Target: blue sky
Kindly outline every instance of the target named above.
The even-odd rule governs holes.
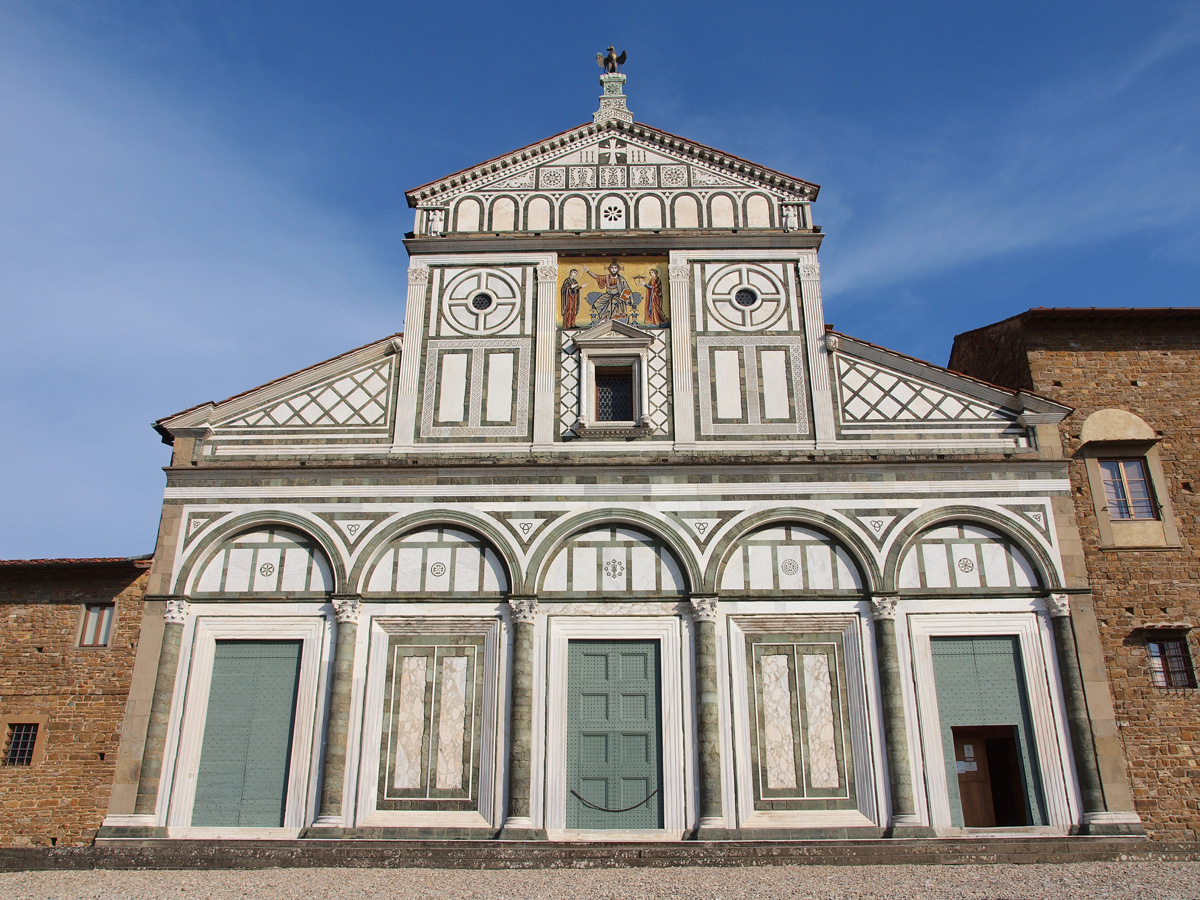
[[[823,185],[814,216],[828,234],[821,253],[827,320],[843,331],[943,364],[955,334],[1035,306],[1196,305],[1200,259],[1200,6],[1193,3],[1027,2],[658,3],[610,5],[359,2],[80,2],[0,0],[0,376],[0,558],[121,555],[152,551],[168,454],[148,423],[193,404],[230,395],[401,329],[407,258],[400,239],[413,226],[403,190],[589,120],[599,96],[594,54],[611,42],[629,52],[627,94],[637,119]]]

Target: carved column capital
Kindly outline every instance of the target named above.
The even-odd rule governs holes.
[[[824,337],[825,346],[828,352],[832,353],[838,350],[840,342],[839,337],[835,334],[826,334]]]
[[[1047,611],[1051,617],[1066,617],[1070,615],[1070,595],[1065,593],[1059,593],[1055,592],[1048,595],[1045,600]]]
[[[897,613],[897,608],[898,598],[894,595],[878,595],[870,598],[871,613],[873,620],[877,621],[884,620],[895,620]]]
[[[359,596],[344,596],[332,598],[336,622],[340,624],[358,624],[361,602]]]
[[[689,265],[671,265],[669,268],[669,279],[672,281],[681,281],[685,282],[690,280],[691,268]]]
[[[537,598],[533,596],[512,596],[508,599],[513,621],[520,624],[531,624],[535,622],[539,606]]]
[[[820,271],[819,263],[814,260],[813,261],[802,263],[798,265],[799,272],[802,278],[809,279],[814,279],[819,277]]]
[[[427,266],[419,265],[410,265],[408,272],[408,281],[409,285],[423,285],[427,284],[431,272]]]
[[[716,622],[718,610],[718,598],[714,596],[694,596],[689,599],[694,620],[698,622]]]
[[[537,273],[539,281],[557,282],[558,272],[558,266],[550,264],[537,265]]]
[[[173,598],[166,601],[164,613],[164,620],[169,624],[177,624],[181,625],[185,624],[187,618],[190,613],[190,604],[187,600],[180,598]]]

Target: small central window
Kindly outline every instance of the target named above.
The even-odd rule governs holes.
[[[754,306],[758,300],[758,296],[755,291],[749,288],[742,288],[737,290],[734,296],[734,300],[737,305],[744,308],[748,308]]]
[[[1102,472],[1110,519],[1158,519],[1144,460],[1136,459],[1100,460],[1099,464]]]
[[[493,305],[494,301],[491,295],[482,292],[475,294],[471,301],[472,307],[477,311],[485,311]]]
[[[9,725],[3,756],[3,765],[7,767],[16,766],[30,766],[33,760],[34,751],[38,732],[38,723],[15,723]]]
[[[601,366],[597,365],[595,369],[596,403],[596,421],[601,422],[626,422],[633,421],[633,366]]]

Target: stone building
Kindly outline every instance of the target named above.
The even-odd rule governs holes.
[[[118,747],[142,621],[142,602],[151,563],[146,559],[53,559],[0,561],[0,612],[5,626],[0,651],[0,845],[90,843],[104,819],[118,756]]]
[[[813,184],[633,121],[618,72],[607,73],[595,120],[415,189],[404,331],[220,403],[206,403],[158,422],[172,452],[142,641],[154,650],[138,657],[104,837],[423,836],[531,839],[820,837],[947,834],[995,826],[1049,834],[1138,832],[1105,679],[1079,664],[1102,657],[1084,567],[1058,425],[1071,408],[1030,391],[996,387],[825,329]]]
[[[1200,504],[1195,493],[1200,469],[1200,385],[1200,308],[1087,309],[1039,308],[956,337],[950,367],[1011,388],[1036,391],[1076,407],[1063,424],[1063,437],[1092,594],[1072,601],[1090,606],[1097,621],[1136,807],[1152,836],[1194,840],[1200,836],[1200,721],[1193,664],[1199,650],[1196,628],[1200,621]]]

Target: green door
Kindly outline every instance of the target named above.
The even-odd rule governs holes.
[[[1038,775],[1033,730],[1023,672],[1018,638],[1014,636],[964,637],[931,637],[931,646],[948,790],[953,825],[964,826],[963,804],[959,781],[960,767],[966,775],[971,764],[957,758],[953,729],[1008,727],[1015,730],[1019,760],[1010,791],[1018,795],[999,799],[1024,807],[1024,822],[1043,826],[1047,821]]]
[[[301,654],[300,641],[229,641],[217,641],[192,817],[192,826],[278,827],[283,826]]]
[[[569,829],[655,829],[663,827],[660,662],[659,641],[649,640],[569,641],[568,664],[567,782],[566,824]]]

